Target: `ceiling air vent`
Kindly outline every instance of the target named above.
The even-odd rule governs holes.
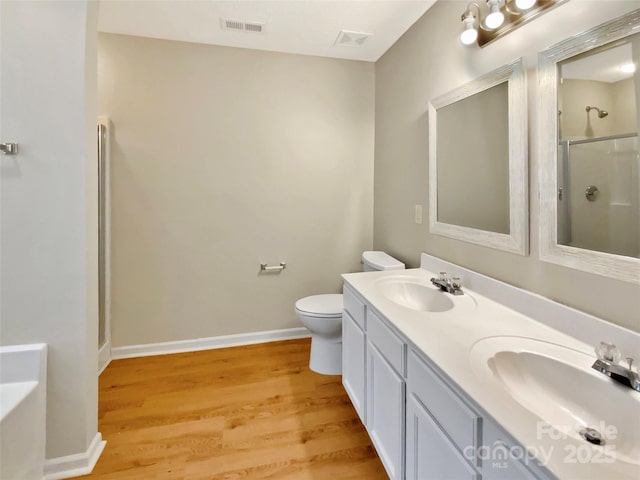
[[[262,33],[264,30],[264,24],[253,22],[245,22],[240,20],[220,18],[220,24],[222,29],[227,30],[245,31],[247,32]]]
[[[260,33],[263,31],[263,24],[245,22],[245,31],[248,31]]]
[[[350,46],[359,47],[363,45],[366,41],[372,34],[368,33],[343,30],[341,30],[334,44],[338,46]]]

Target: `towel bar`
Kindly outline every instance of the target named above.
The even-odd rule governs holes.
[[[261,263],[260,265],[260,269],[261,271],[270,272],[279,272],[285,269],[286,267],[286,262],[280,262],[280,264],[279,265],[269,266],[265,263]]]

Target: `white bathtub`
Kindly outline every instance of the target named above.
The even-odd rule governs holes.
[[[47,348],[46,344],[25,345],[0,347],[0,480],[41,480],[43,476],[43,467],[45,454],[46,386],[46,368]]]

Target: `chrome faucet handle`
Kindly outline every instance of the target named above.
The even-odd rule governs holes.
[[[439,272],[439,275],[438,280],[448,283],[448,279],[447,272]]]
[[[451,277],[451,287],[455,289],[459,289],[462,288],[462,285],[460,277]]]
[[[621,353],[617,348],[615,344],[611,344],[606,342],[600,342],[599,346],[595,347],[595,352],[598,358],[598,359],[606,361],[612,363],[618,363],[621,357]]]

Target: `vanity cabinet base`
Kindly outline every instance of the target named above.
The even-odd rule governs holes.
[[[482,410],[423,353],[412,348],[408,340],[351,288],[344,285],[345,311],[343,317],[343,385],[362,421],[391,480],[547,480],[551,478],[533,466],[526,466],[516,458],[508,456],[513,444],[500,426],[491,419],[481,414]]]
[[[400,480],[404,478],[404,419],[405,397],[405,383],[403,378],[399,375],[371,342],[367,342],[367,406],[366,427],[383,464],[391,480]]]
[[[351,317],[349,313],[345,310],[343,314],[342,337],[343,343],[342,366],[342,383],[356,411],[362,422],[366,424],[365,395],[366,382],[365,369],[365,355],[366,341],[365,334],[358,325]]]

